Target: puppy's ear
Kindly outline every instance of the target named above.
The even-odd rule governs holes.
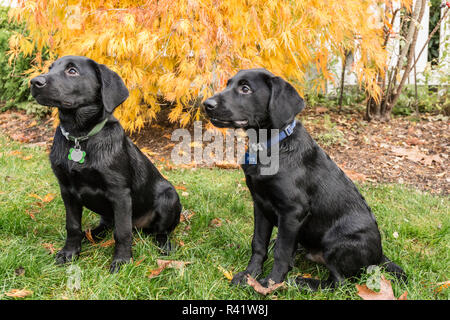
[[[128,98],[129,94],[128,90],[120,76],[115,72],[110,69],[106,66],[102,64],[97,64],[97,71],[100,79],[101,85],[101,89],[102,101],[105,109],[108,113],[112,113],[116,107],[117,107],[121,104]]]
[[[269,79],[271,87],[271,96],[268,108],[273,127],[280,129],[292,122],[297,114],[303,110],[304,106],[304,101],[297,92],[293,86],[283,79],[279,77],[272,77]]]

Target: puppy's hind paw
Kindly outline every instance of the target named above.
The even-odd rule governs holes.
[[[321,286],[321,281],[317,279],[307,278],[301,277],[297,277],[295,280],[296,285],[301,289],[304,289],[314,291],[314,292],[318,290]]]
[[[111,274],[119,272],[120,269],[122,265],[129,263],[131,259],[114,259],[110,266],[109,270]]]
[[[79,250],[71,250],[63,249],[56,253],[55,260],[56,264],[60,265],[65,263],[70,262],[74,260],[78,257],[79,253]]]
[[[167,235],[158,235],[154,238],[156,239],[156,243],[158,247],[163,255],[167,256],[174,252],[175,251],[175,247]]]

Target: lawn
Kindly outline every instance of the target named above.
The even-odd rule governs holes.
[[[14,289],[26,289],[34,292],[24,299],[317,299],[359,299],[355,285],[366,283],[367,274],[332,291],[324,290],[317,292],[299,291],[296,285],[287,280],[286,287],[264,297],[249,287],[233,287],[224,274],[224,270],[235,274],[245,268],[251,253],[250,243],[253,230],[252,203],[241,170],[203,169],[162,169],[163,173],[178,189],[184,209],[193,214],[190,219],[180,223],[172,237],[178,248],[170,257],[161,256],[151,237],[135,231],[133,248],[134,262],[123,267],[118,274],[110,274],[108,270],[114,247],[84,242],[80,258],[72,263],[81,270],[80,289],[73,289],[68,283],[71,271],[68,266],[56,266],[50,250],[63,247],[65,236],[65,214],[56,179],[52,173],[46,152],[42,148],[16,143],[0,134],[0,299],[12,299],[4,294]],[[404,268],[409,277],[408,285],[398,283],[388,274],[384,275],[392,280],[395,296],[408,292],[408,299],[449,299],[449,289],[436,290],[439,282],[449,281],[449,252],[450,202],[448,197],[432,195],[398,185],[380,185],[364,184],[359,187],[375,214],[381,231],[385,255]],[[298,253],[296,260],[296,266],[288,275],[288,280],[302,274],[327,278],[326,268],[304,260],[304,254]],[[182,269],[165,269],[156,277],[149,279],[150,271],[157,268],[156,259],[171,259],[191,262]],[[85,229],[96,225],[99,216],[85,209],[83,224]],[[268,273],[273,263],[273,256],[271,252],[263,272]],[[46,201],[37,200],[51,194]]]

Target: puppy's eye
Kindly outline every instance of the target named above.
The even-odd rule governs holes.
[[[65,72],[67,72],[65,73],[71,76],[74,76],[79,75],[78,71],[73,67],[68,67],[70,68],[67,68]]]
[[[244,94],[250,94],[252,92],[250,87],[247,85],[243,85],[241,86],[239,91]]]

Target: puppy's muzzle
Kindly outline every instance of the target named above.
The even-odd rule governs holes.
[[[212,111],[217,108],[218,104],[217,101],[211,98],[207,98],[209,99],[205,100],[203,104],[207,112],[208,111]]]
[[[37,76],[30,81],[31,85],[38,88],[42,88],[46,86],[47,82],[45,77],[41,76]]]

